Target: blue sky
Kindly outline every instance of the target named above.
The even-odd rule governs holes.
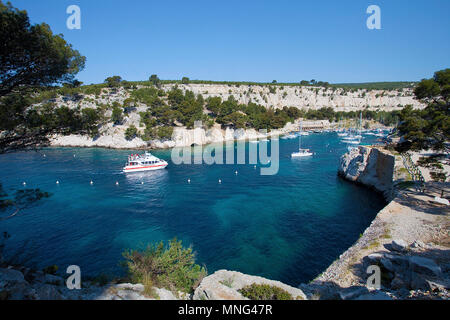
[[[181,79],[184,75],[192,79],[242,81],[262,81],[294,82],[313,79],[331,82],[411,81],[429,77],[436,71],[450,66],[450,0],[431,0],[427,1],[409,0],[372,1],[356,0],[335,1],[329,0],[303,1],[299,0],[247,1],[217,1],[89,0],[13,0],[11,4],[21,9],[26,9],[33,23],[47,22],[55,33],[62,33],[67,41],[87,57],[86,67],[77,77],[86,84],[102,82],[107,76],[118,75],[127,80],[146,80],[152,74],[157,74],[162,79]],[[81,7],[81,30],[69,30],[66,26],[66,9],[71,3]],[[366,8],[373,3],[381,8],[381,30],[369,30],[366,26]]]

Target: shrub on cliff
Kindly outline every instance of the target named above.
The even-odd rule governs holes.
[[[111,120],[114,124],[121,124],[123,120],[123,109],[118,106],[114,106],[112,111]]]
[[[129,125],[131,126],[127,128],[125,132],[125,137],[127,140],[131,140],[135,138],[138,134],[137,128],[133,125]]]
[[[278,287],[265,284],[256,284],[254,283],[250,285],[242,288],[243,289],[238,290],[243,296],[252,300],[294,300],[291,294],[285,290]]]
[[[125,260],[125,266],[131,281],[137,283],[143,283],[147,286],[154,286],[166,288],[176,292],[179,291],[190,293],[195,289],[203,278],[207,273],[205,269],[195,263],[195,255],[191,247],[184,248],[181,241],[174,239],[169,241],[166,247],[162,241],[155,245],[149,245],[143,251],[135,250],[128,250],[123,253]]]

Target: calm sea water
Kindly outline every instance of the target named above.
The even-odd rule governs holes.
[[[40,268],[57,263],[62,271],[70,264],[80,265],[83,275],[95,275],[103,272],[120,274],[121,253],[128,248],[138,248],[150,243],[175,237],[182,240],[185,245],[192,245],[197,254],[197,262],[205,265],[210,273],[219,269],[228,269],[278,280],[294,285],[311,280],[321,272],[356,240],[385,203],[382,197],[372,191],[345,181],[336,176],[339,158],[346,150],[346,145],[341,143],[334,132],[303,137],[303,147],[309,147],[316,153],[313,158],[291,159],[290,154],[298,148],[298,140],[280,140],[280,168],[277,175],[261,177],[259,169],[251,165],[174,165],[170,160],[170,150],[152,152],[157,156],[168,161],[170,165],[164,170],[144,173],[124,174],[120,172],[130,151],[74,148],[51,148],[35,152],[22,152],[0,156],[0,181],[8,192],[24,188],[21,183],[26,181],[26,188],[39,188],[52,194],[50,198],[41,201],[18,216],[0,223],[0,231],[8,231],[12,236],[7,243],[8,253],[20,253],[27,264]]]

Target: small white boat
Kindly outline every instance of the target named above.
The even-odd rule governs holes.
[[[308,136],[309,134],[309,132],[303,131],[299,132],[299,135],[304,136]]]
[[[282,139],[292,139],[296,138],[296,135],[292,134],[289,134],[284,136],[283,135]]]
[[[308,149],[299,149],[299,151],[297,152],[292,153],[291,156],[292,157],[306,157],[311,156],[314,154]]]
[[[301,142],[302,136],[300,133],[299,138],[299,148],[298,152],[295,152],[291,154],[291,157],[306,157],[311,156],[314,154],[308,149],[302,149],[301,146]],[[301,122],[300,132],[303,132],[302,128],[302,124]]]
[[[336,134],[340,137],[344,137],[348,136],[348,133],[346,132],[339,132]]]
[[[149,152],[145,152],[145,154],[141,155],[137,154],[133,154],[128,157],[128,161],[122,171],[128,173],[131,172],[136,172],[149,171],[163,169],[169,164],[165,161],[160,159],[154,156]]]

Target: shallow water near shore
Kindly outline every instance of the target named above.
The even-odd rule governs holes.
[[[206,266],[210,274],[219,269],[233,270],[278,280],[294,286],[313,279],[355,242],[385,203],[382,196],[369,189],[346,182],[337,176],[339,158],[347,149],[347,145],[340,142],[334,132],[303,136],[303,147],[312,149],[315,153],[313,158],[291,159],[290,154],[298,149],[298,139],[280,139],[280,165],[278,174],[271,176],[260,176],[260,168],[253,165],[174,165],[170,160],[170,150],[153,151],[153,154],[170,162],[165,170],[142,173],[122,174],[121,170],[130,151],[93,148],[50,148],[35,152],[22,152],[0,156],[1,184],[10,195],[16,190],[24,189],[22,182],[26,181],[26,188],[39,188],[52,194],[50,198],[42,200],[16,217],[0,222],[0,231],[7,231],[12,235],[6,244],[6,254],[21,252],[24,264],[41,268],[56,264],[63,273],[68,265],[75,264],[81,266],[82,274],[94,276],[101,273],[121,274],[121,253],[127,248],[138,248],[150,243],[175,237],[182,240],[184,245],[192,245],[197,254],[197,262]],[[374,142],[376,138],[366,137],[364,143]]]

